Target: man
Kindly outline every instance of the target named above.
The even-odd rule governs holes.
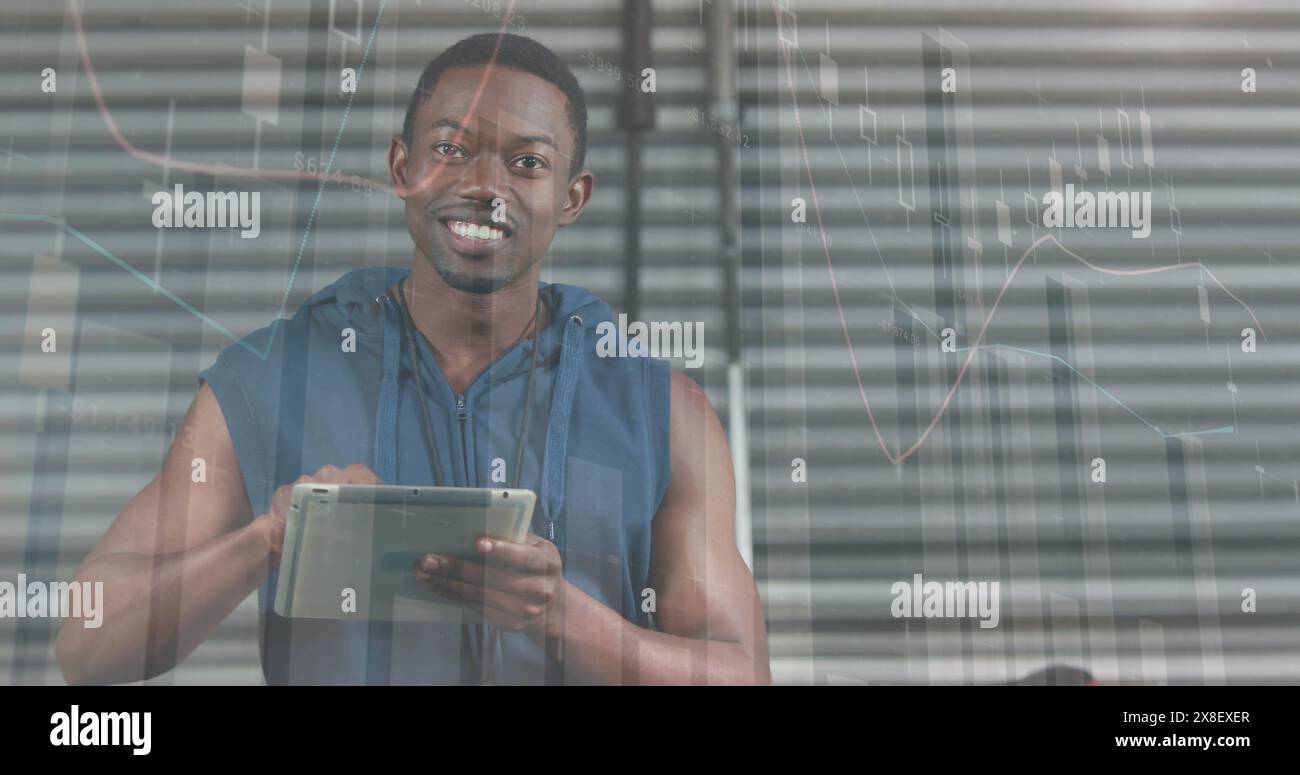
[[[350,272],[306,301],[292,319],[263,328],[227,350],[200,377],[200,388],[157,477],[129,503],[79,569],[77,579],[105,582],[103,627],[89,630],[70,620],[56,639],[56,655],[69,682],[123,682],[158,675],[184,659],[248,594],[260,587],[262,668],[269,683],[474,683],[485,673],[503,683],[769,683],[763,612],[752,576],[733,544],[734,485],[726,437],[702,390],[661,360],[597,357],[594,329],[614,316],[609,306],[579,287],[540,283],[541,263],[557,228],[574,223],[592,196],[594,177],[585,168],[586,102],[573,74],[547,48],[523,36],[484,34],[462,40],[428,64],[411,99],[401,135],[392,139],[388,166],[415,246],[410,269],[379,267]],[[485,625],[285,620],[269,609],[291,485],[307,481],[484,487],[509,479],[524,416],[519,484],[540,494],[532,533],[523,545],[483,539],[474,558],[425,556],[414,572],[435,595],[481,612]],[[190,480],[195,459],[206,462],[207,482]],[[402,336],[406,312],[417,334]]]

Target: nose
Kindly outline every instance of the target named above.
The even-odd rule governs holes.
[[[459,198],[479,201],[489,204],[497,198],[506,199],[504,188],[502,184],[503,176],[494,155],[484,153],[478,155],[462,168],[463,172],[456,185],[454,193]]]

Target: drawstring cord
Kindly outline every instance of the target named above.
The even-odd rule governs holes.
[[[546,435],[541,488],[546,512],[548,539],[558,544],[555,526],[564,497],[563,467],[560,462],[566,454],[568,429],[576,383],[575,359],[581,347],[584,321],[575,313],[569,317],[563,338],[557,379],[553,388],[552,411],[559,410],[549,421]],[[428,397],[421,377],[415,339],[416,326],[410,313],[403,285],[398,284],[401,329],[411,358],[414,381],[419,395],[425,436],[435,486],[440,482]],[[542,302],[539,294],[534,314],[528,377],[516,446],[511,488],[518,489],[522,474],[523,452],[528,434],[536,371]],[[380,389],[389,399],[380,403],[388,407],[393,427],[396,423],[397,399],[397,385],[395,361],[402,342],[386,340],[384,344],[385,375]],[[479,664],[479,681],[485,685],[495,679],[496,656],[500,647],[499,630],[484,621],[486,637],[480,639]],[[376,464],[396,478],[396,439],[381,427],[377,437]],[[468,624],[462,624],[462,637],[468,637]],[[375,299],[380,303],[392,297],[390,293]]]
[[[529,429],[529,419],[532,402],[540,326],[540,318],[542,305],[540,294],[538,294],[534,317],[528,377],[520,426],[517,436],[518,440],[515,453],[511,489],[518,489],[522,472],[522,460],[524,445]],[[480,658],[481,674],[481,684],[487,684],[495,680],[495,669],[496,657],[499,646],[499,630],[485,622],[484,626],[488,634],[488,644]]]

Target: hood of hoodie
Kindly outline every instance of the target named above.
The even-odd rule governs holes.
[[[384,305],[377,303],[391,288],[410,274],[411,269],[403,267],[371,267],[350,271],[316,293],[306,302],[323,321],[341,327],[352,327],[361,340],[382,340],[386,334]],[[594,335],[595,328],[603,321],[617,322],[612,309],[602,300],[586,289],[572,285],[540,282],[538,291],[551,312],[550,324],[539,335],[539,364],[553,362],[560,354],[565,326],[574,315],[579,316],[583,330]],[[524,358],[510,368],[497,371],[496,378],[512,376],[528,367],[528,360]],[[501,365],[506,365],[507,357],[503,356]]]

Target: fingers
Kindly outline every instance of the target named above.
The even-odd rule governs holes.
[[[307,478],[307,481],[312,481],[324,483],[331,483],[335,484],[348,483],[347,476],[345,469],[341,469],[333,465],[326,465],[318,469],[316,473]]]
[[[505,592],[453,578],[435,577],[429,581],[431,590],[436,594],[481,612],[495,625],[513,631],[520,631],[543,614],[545,607],[538,603],[529,602]]]
[[[293,487],[298,484],[315,482],[333,484],[365,484],[376,485],[384,483],[366,464],[355,463],[343,468],[332,465],[324,465],[314,473],[301,475],[294,482],[279,486],[272,495],[271,512],[282,517],[286,514],[291,503]]]
[[[306,475],[301,475],[298,479],[291,483],[283,485],[277,488],[273,494],[271,506],[271,512],[279,517],[283,517],[287,514],[291,501],[293,487],[300,483],[313,481],[312,478]]]
[[[286,529],[286,516],[274,513],[259,518],[267,546],[272,554],[278,555],[282,552],[284,536]]]
[[[382,483],[378,476],[366,465],[359,463],[355,463],[342,469],[342,473],[345,478],[345,483],[360,484],[366,484],[377,485]]]
[[[494,625],[513,632],[534,632],[548,610],[557,604],[561,591],[555,581],[562,571],[562,562],[555,546],[542,538],[530,535],[524,545],[482,537],[475,546],[479,556],[459,557],[423,555],[415,571],[417,578],[428,585],[434,594],[481,612]]]
[[[383,484],[378,476],[367,465],[360,463],[355,463],[343,468],[332,465],[324,465],[309,477],[301,477],[300,481],[314,481],[339,484]]]
[[[476,548],[484,557],[484,562],[490,565],[512,568],[516,570],[535,574],[554,573],[560,570],[560,560],[558,550],[548,541],[530,533],[526,543],[520,544],[484,537],[477,542]]]
[[[470,558],[438,557],[436,566],[427,561],[434,555],[425,555],[416,571],[418,577],[425,581],[437,578],[451,579],[496,590],[534,602],[548,603],[552,595],[546,577],[539,574],[524,574],[509,568],[494,567]]]

